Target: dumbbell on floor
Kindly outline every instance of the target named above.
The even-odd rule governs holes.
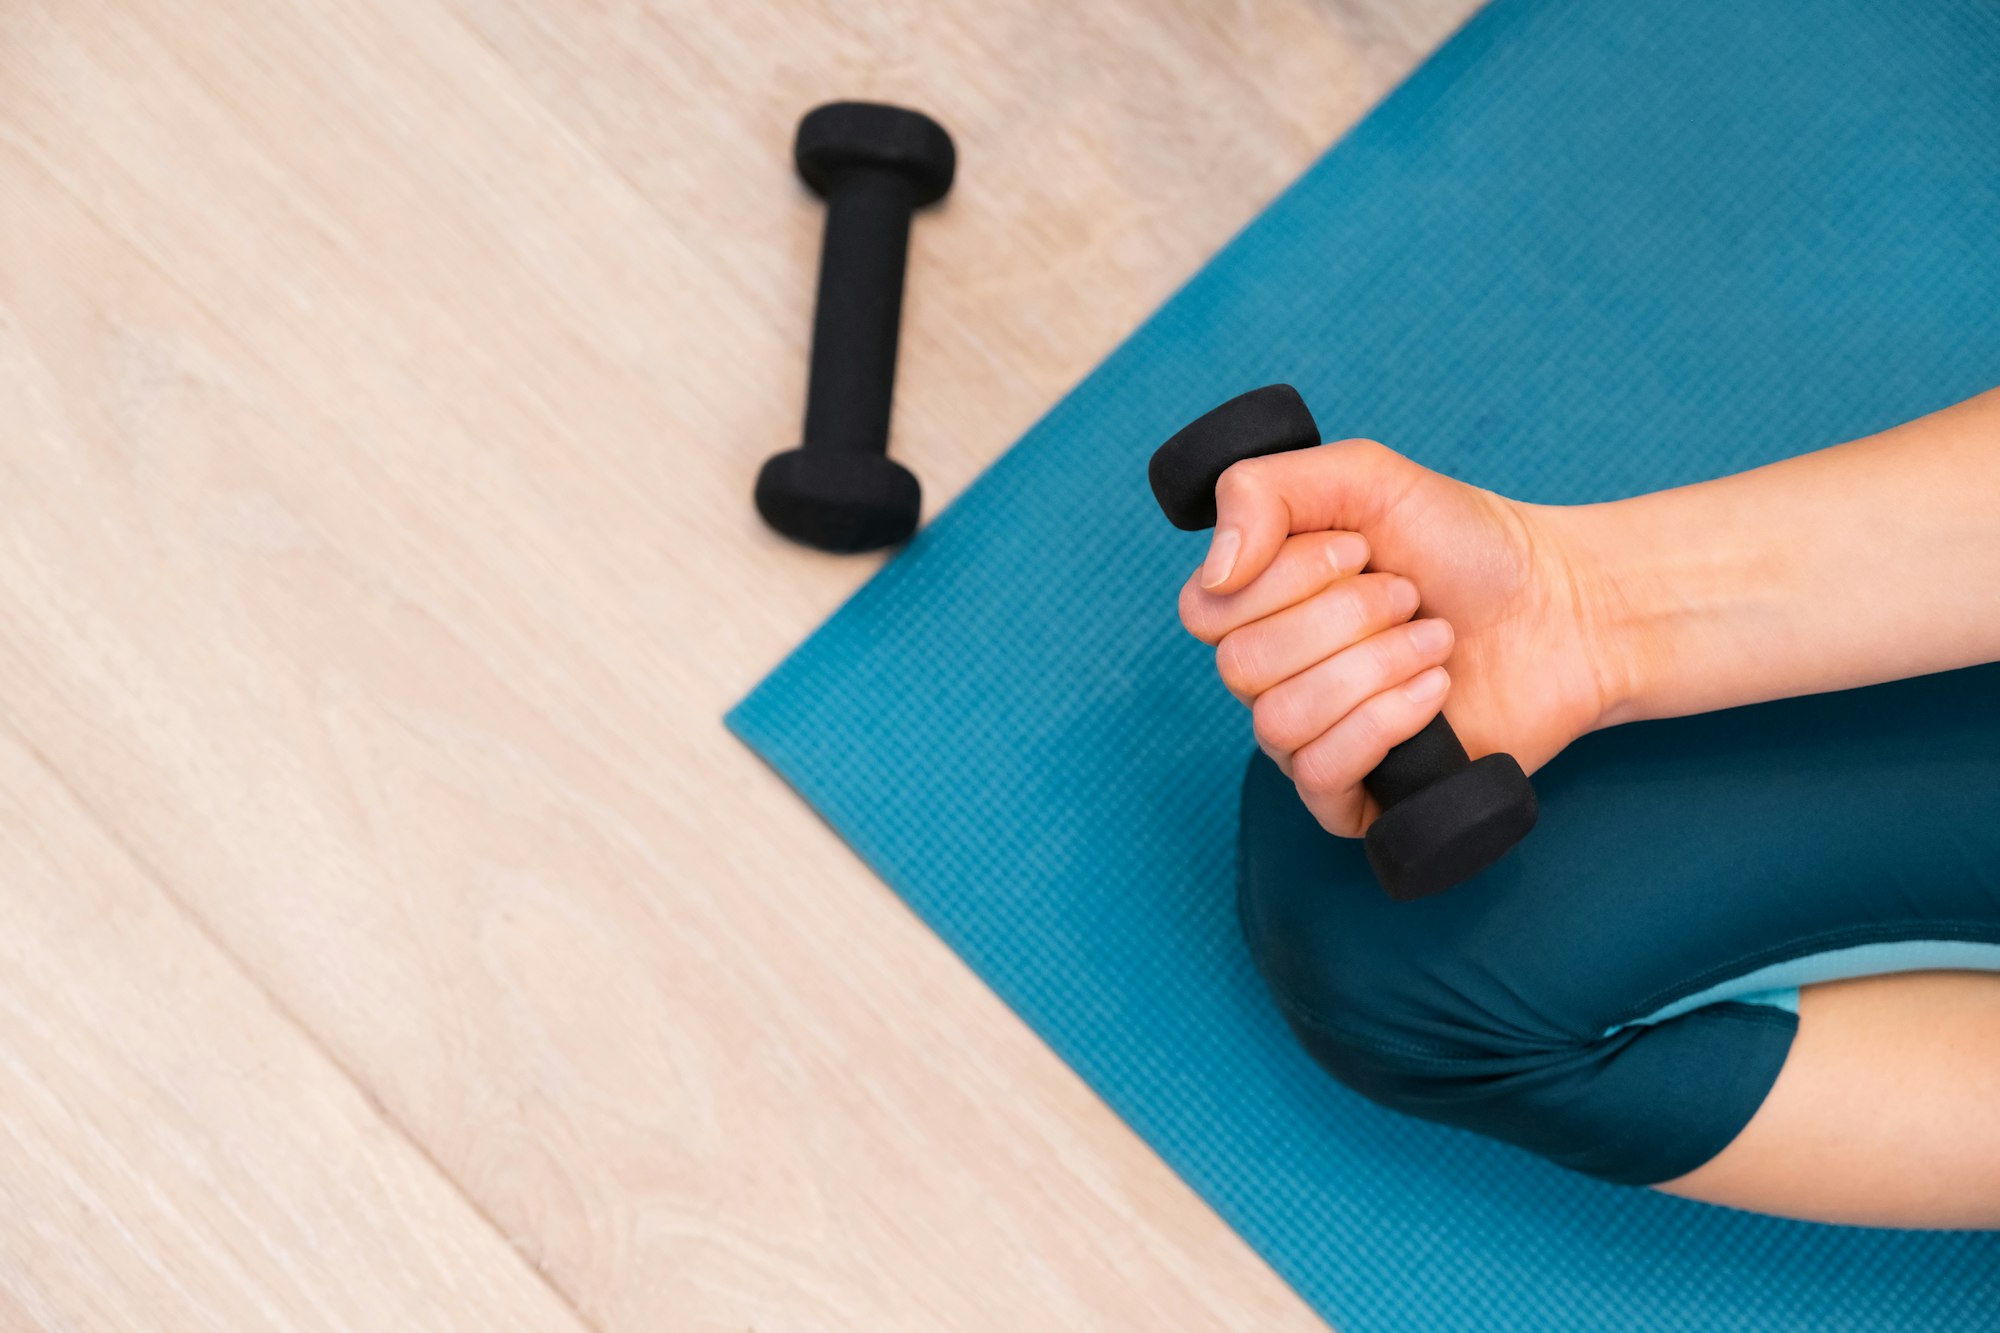
[[[1472,877],[1500,858],[1534,827],[1537,816],[1536,797],[1524,771],[1511,755],[1495,753],[1472,761],[1441,712],[1415,736],[1393,748],[1363,784],[1383,809],[1363,839],[1370,866],[1391,898],[1406,900],[1432,895]],[[1255,389],[1217,407],[1177,433],[1154,453],[1148,473],[1156,499],[1169,520],[1184,530],[1205,530],[1216,523],[1215,489],[1225,469],[1241,460],[1320,445],[1322,435],[1300,395],[1287,384]]]
[[[798,127],[794,155],[798,172],[827,202],[802,446],[769,458],[756,481],[757,509],[772,527],[797,541],[832,551],[859,552],[901,543],[915,531],[922,504],[919,482],[906,468],[886,457],[911,213],[941,198],[951,188],[956,152],[944,128],[918,112],[887,105],[841,101],[808,112]]]

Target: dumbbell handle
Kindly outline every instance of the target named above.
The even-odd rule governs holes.
[[[1383,809],[1390,808],[1439,780],[1466,767],[1470,761],[1468,754],[1441,711],[1415,735],[1391,748],[1381,762],[1364,780],[1363,785]]]
[[[882,168],[852,167],[844,171],[829,189],[816,302],[804,431],[806,448],[879,453],[887,452],[910,227],[917,192],[906,177]]]
[[[836,552],[870,551],[902,543],[915,531],[921,510],[921,487],[915,475],[887,454],[912,212],[945,196],[955,175],[956,151],[944,127],[918,111],[882,104],[836,101],[813,109],[799,123],[792,154],[800,178],[826,201],[803,436],[800,446],[771,456],[759,471],[754,492],[757,510],[775,530],[805,544]]]

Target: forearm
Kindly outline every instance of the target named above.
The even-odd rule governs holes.
[[[1581,610],[1593,620],[1607,702],[1603,724],[1692,713],[1789,696],[1852,687],[2000,659],[2000,389],[1882,434],[1706,483],[1615,502],[1549,512],[1576,573]]]

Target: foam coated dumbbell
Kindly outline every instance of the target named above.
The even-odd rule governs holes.
[[[914,532],[921,508],[921,487],[912,473],[886,456],[911,214],[948,192],[955,172],[955,149],[943,127],[912,109],[844,101],[818,107],[801,119],[793,153],[799,175],[827,201],[802,446],[767,459],[755,484],[756,507],[772,527],[797,541],[832,551],[858,552],[901,543]]]
[[[1536,795],[1524,771],[1511,755],[1495,753],[1472,761],[1441,712],[1416,735],[1394,747],[1363,783],[1383,809],[1363,840],[1371,868],[1390,897],[1405,900],[1432,895],[1472,877],[1495,862],[1532,829],[1537,817]],[[1286,384],[1252,390],[1217,407],[1179,431],[1155,452],[1148,471],[1154,494],[1167,518],[1185,531],[1211,528],[1216,520],[1215,488],[1224,471],[1237,461],[1319,445],[1323,439],[1299,393]]]

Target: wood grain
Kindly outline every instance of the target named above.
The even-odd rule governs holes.
[[[761,458],[795,442],[820,214],[786,161],[796,115],[831,96],[898,98],[934,111],[960,140],[960,186],[916,231],[895,444],[939,507],[1465,15],[1466,1],[754,4],[433,0],[213,0],[189,9],[46,0],[0,11],[0,409],[12,425],[0,526],[0,686],[10,724],[176,903],[299,1022],[585,1317],[599,1328],[1311,1327],[1300,1302],[719,725],[720,714],[873,568],[792,548],[758,527],[747,494]]]
[[[0,1327],[99,1330],[174,1328],[322,1330],[451,1329],[582,1333],[583,1323],[444,1178],[286,1016],[250,983],[71,799],[56,776],[8,736],[0,743],[0,1028]]]

